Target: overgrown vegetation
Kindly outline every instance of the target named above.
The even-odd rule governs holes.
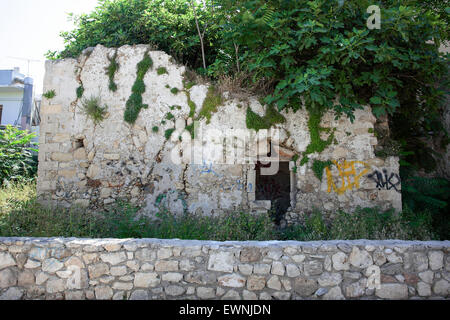
[[[437,50],[449,37],[449,9],[446,1],[426,0],[388,0],[376,3],[381,9],[381,29],[368,29],[367,22],[370,14],[365,11],[373,2],[366,0],[321,0],[301,1],[257,0],[235,1],[227,0],[205,1],[203,6],[192,5],[188,0],[105,0],[91,14],[74,17],[75,29],[61,34],[67,46],[61,53],[49,52],[49,58],[76,57],[86,48],[100,44],[110,47],[146,43],[173,56],[177,61],[214,80],[225,79],[238,79],[239,86],[250,92],[264,94],[266,102],[280,110],[286,108],[297,110],[305,105],[316,115],[331,109],[338,115],[345,114],[353,119],[353,111],[368,103],[377,117],[388,113],[393,130],[391,138],[401,143],[404,160],[419,167],[428,163],[422,160],[432,158],[421,137],[434,138],[441,135],[443,128],[439,120],[443,94],[448,86],[447,58]],[[310,149],[321,150],[320,144]],[[448,134],[442,141],[448,144]],[[136,106],[142,106],[136,97]],[[310,133],[317,135],[317,130]]]
[[[38,150],[33,147],[37,145],[37,143],[31,141],[36,135],[27,131],[21,130],[16,127],[8,125],[4,129],[0,129],[0,186],[9,184],[10,182],[17,181],[29,181],[34,179],[37,171],[37,154],[33,154],[33,151],[38,153]]]
[[[282,236],[282,240],[298,240],[302,241],[323,240],[346,239],[350,240],[363,239],[372,239],[377,240],[390,239],[419,240],[442,239],[447,239],[449,234],[440,235],[432,229],[432,214],[425,212],[417,212],[415,213],[408,209],[404,210],[401,214],[397,214],[392,210],[384,211],[374,208],[365,208],[357,210],[353,213],[337,212],[336,217],[331,223],[326,223],[320,211],[315,211],[305,218],[305,223],[287,228]]]
[[[247,109],[246,118],[246,125],[248,129],[253,129],[257,131],[264,129],[268,129],[275,124],[280,123],[284,123],[286,120],[283,115],[282,115],[272,106],[270,105],[266,107],[265,115],[262,117],[257,114],[251,110],[250,105]]]
[[[83,112],[94,122],[95,126],[104,120],[107,113],[108,107],[105,103],[102,107],[102,105],[100,97],[96,96],[91,96],[90,98],[84,99],[82,101],[82,108]]]
[[[43,92],[43,96],[47,99],[49,99],[49,100],[54,98],[56,95],[56,93],[54,89],[50,90],[49,90],[44,93]]]
[[[316,211],[307,216],[304,223],[291,227],[280,229],[275,226],[268,215],[255,215],[239,212],[231,213],[216,217],[195,216],[191,214],[173,215],[162,206],[155,221],[137,214],[138,209],[122,201],[101,212],[92,212],[78,207],[53,209],[40,206],[35,200],[35,184],[17,184],[0,188],[0,236],[58,237],[121,238],[171,238],[226,241],[227,240],[299,240],[303,241],[316,240],[349,239],[401,239],[410,240],[449,239],[449,229],[435,229],[435,216],[428,211],[414,211],[407,209],[398,215],[391,210],[385,212],[375,208],[360,209],[353,213],[338,212],[332,223],[325,222],[321,213]]]
[[[112,57],[107,57],[110,63],[108,67],[106,69],[106,73],[109,79],[109,86],[108,86],[110,91],[115,92],[117,89],[117,85],[114,81],[114,78],[115,74],[119,68],[119,65],[117,61],[117,49]]]
[[[413,176],[411,173],[403,172],[402,189],[402,195],[403,205],[409,208],[414,212],[429,212],[432,216],[433,229],[440,235],[444,235],[448,238],[450,231],[450,218],[449,214],[450,192],[450,181],[443,178],[429,178]]]
[[[126,103],[126,109],[124,115],[124,120],[132,125],[136,120],[142,108],[148,108],[148,105],[144,104],[142,100],[142,95],[145,91],[144,77],[148,70],[152,68],[153,62],[147,51],[142,60],[138,63],[137,68],[137,76],[134,84],[132,88],[132,93]]]

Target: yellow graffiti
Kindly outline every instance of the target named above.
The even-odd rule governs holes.
[[[359,182],[360,178],[370,170],[370,166],[364,162],[358,161],[351,161],[347,162],[345,159],[342,164],[334,160],[332,162],[334,163],[339,173],[342,184],[338,189],[335,184],[329,167],[324,168],[326,169],[328,188],[328,193],[330,193],[332,189],[339,195],[343,194],[346,191],[354,188],[352,187],[359,188]],[[362,164],[365,168],[358,175],[355,168],[355,164]],[[353,181],[351,180],[353,176]]]

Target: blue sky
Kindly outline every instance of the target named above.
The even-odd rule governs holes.
[[[65,31],[73,29],[73,23],[68,20],[67,13],[72,12],[76,14],[84,13],[88,13],[94,9],[97,4],[97,0],[0,0],[0,69],[11,69],[15,67],[20,67],[21,72],[25,74],[28,72],[27,61],[11,58],[12,57],[27,59],[40,60],[39,62],[30,62],[30,75],[34,78],[36,93],[42,93],[42,87],[44,72],[44,64],[45,60],[44,55],[48,50],[60,50],[64,48],[63,40],[59,36],[60,31]]]

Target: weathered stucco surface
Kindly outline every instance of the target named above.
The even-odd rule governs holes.
[[[77,59],[47,61],[43,92],[54,89],[57,95],[51,100],[43,99],[37,194],[42,201],[66,206],[77,204],[92,208],[98,208],[113,203],[119,198],[128,200],[143,207],[146,213],[154,213],[163,205],[176,214],[186,211],[208,215],[217,215],[229,210],[262,210],[265,206],[254,202],[255,183],[252,164],[176,164],[171,161],[171,151],[189,141],[189,132],[181,129],[191,122],[187,95],[183,88],[183,75],[185,68],[174,63],[170,56],[160,51],[149,51],[153,66],[144,77],[146,89],[142,97],[148,109],[142,109],[134,126],[123,121],[126,102],[136,77],[137,65],[149,49],[144,45],[107,48],[100,46],[89,49]],[[307,127],[308,115],[305,110],[282,112],[287,121],[273,127],[280,130],[279,146],[289,156],[300,154],[299,160],[291,165],[292,194],[290,210],[285,219],[294,221],[315,207],[331,212],[341,209],[352,210],[359,206],[401,209],[398,157],[375,158],[373,146],[378,143],[372,129],[376,120],[368,107],[355,112],[355,122],[350,122],[345,116],[338,120],[330,112],[322,118],[322,127],[336,128],[335,141],[321,153],[309,155],[310,161],[304,166],[299,165],[302,153],[311,141]],[[255,113],[263,115],[265,110],[256,97],[246,102],[230,99],[225,101],[212,116],[209,124],[204,118],[200,121],[205,130],[213,128],[224,131],[231,129],[246,129],[246,112],[249,105]],[[103,104],[108,105],[108,116],[96,126],[81,110],[81,100],[93,96],[100,97]],[[118,89],[112,93],[108,88],[108,77],[104,70],[109,64],[108,56],[112,56],[116,50],[119,67],[114,79]],[[195,102],[197,115],[208,92],[208,85],[194,85],[189,91],[191,100]],[[313,159],[337,161],[329,173],[324,169],[322,182],[312,172]],[[168,141],[164,136],[164,131],[174,127],[178,128]],[[83,97],[78,99],[75,91],[82,85],[84,89]],[[166,68],[167,74],[157,75],[156,69],[160,67]],[[161,122],[169,112],[174,115],[174,119]],[[181,91],[176,94],[171,93],[170,89],[176,87]],[[205,144],[203,152],[207,151],[211,144]],[[151,130],[155,126],[159,127],[158,133]]]
[[[370,299],[449,299],[450,290],[450,241],[417,242],[413,241],[328,241],[306,242],[287,241],[253,242],[226,242],[138,239],[114,240],[110,239],[14,238],[0,238],[0,300],[37,299],[56,299],[77,300],[92,299],[121,300],[172,299],[279,300],[298,299],[319,300]]]

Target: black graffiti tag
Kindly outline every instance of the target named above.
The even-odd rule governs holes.
[[[395,173],[392,173],[389,175],[386,169],[383,169],[383,174],[379,171],[375,171],[367,176],[377,184],[376,186],[379,190],[384,189],[389,190],[393,189],[398,192],[401,192],[397,189],[401,184],[401,180],[399,175]]]

